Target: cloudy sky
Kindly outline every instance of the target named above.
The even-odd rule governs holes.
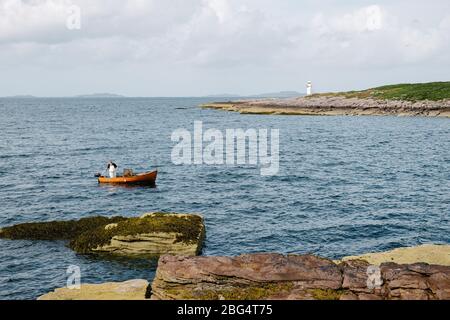
[[[250,94],[286,90],[305,91],[305,81],[312,80],[316,91],[331,91],[357,89],[390,83],[450,80],[450,0],[442,0],[237,0],[0,0],[0,96],[27,94],[42,96],[61,96],[100,92],[110,92],[133,96],[195,96],[222,93]],[[81,25],[77,30],[77,7],[81,13]]]

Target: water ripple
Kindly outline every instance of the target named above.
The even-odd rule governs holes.
[[[152,211],[200,212],[205,216],[207,235],[203,253],[210,255],[235,255],[248,252],[314,253],[332,258],[430,242],[450,243],[450,179],[450,127],[447,119],[379,117],[312,117],[246,116],[197,108],[205,99],[155,99],[58,99],[0,100],[2,134],[0,140],[0,227],[21,222],[76,219],[97,215],[111,216],[116,215],[133,216]],[[98,257],[78,255],[66,247],[66,242],[0,240],[0,299],[34,298],[66,283],[66,267],[72,264],[81,266],[83,282],[123,281],[132,278],[153,278],[155,262],[120,260],[106,260]],[[170,137],[173,129],[182,128],[192,131],[194,120],[203,120],[205,128],[280,128],[280,175],[263,178],[256,166],[175,166],[170,158],[172,144]],[[98,185],[92,174],[103,170],[105,162],[112,158],[122,167],[133,167],[137,172],[159,167],[157,188],[125,188]]]

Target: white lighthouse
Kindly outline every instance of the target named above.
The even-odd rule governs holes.
[[[306,85],[306,95],[308,96],[312,95],[312,85],[311,81],[308,81]]]

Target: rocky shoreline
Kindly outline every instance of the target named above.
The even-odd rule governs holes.
[[[380,265],[387,262],[394,262],[398,264],[412,264],[421,262],[424,263],[437,265],[450,266],[450,245],[443,245],[425,244],[420,246],[410,247],[404,247],[382,252],[367,253],[365,254],[354,256],[347,256],[335,262],[339,263],[343,261],[354,260],[363,260],[374,265]]]
[[[59,288],[38,298],[42,300],[265,300],[395,300],[399,299],[438,300],[450,300],[450,245],[438,245],[430,244],[375,253],[344,257],[336,261],[310,254],[292,254],[266,253],[244,254],[236,257],[218,256],[199,256],[205,235],[204,219],[199,215],[155,212],[136,217],[92,217],[69,221],[55,221],[20,224],[0,229],[0,238],[10,239],[53,240],[67,240],[70,248],[81,254],[105,254],[130,258],[159,259],[155,277],[150,285],[145,279],[134,279],[123,282],[111,282],[100,284],[83,284],[78,288]]]
[[[350,115],[355,116],[359,115],[384,116],[388,115],[401,116],[450,117],[450,99],[438,101],[425,100],[415,102],[409,101],[380,99],[368,98],[360,98],[340,96],[314,95],[308,97],[304,97],[284,99],[268,99],[246,100],[223,102],[214,102],[201,105],[202,108],[238,112],[242,114],[290,115]]]
[[[286,255],[275,253],[247,254],[235,257],[164,255],[160,257],[155,278],[150,285],[146,280],[139,279],[115,283],[93,284],[83,284],[80,289],[59,288],[38,298],[42,300],[77,300],[106,299],[139,300],[143,299],[162,300],[265,300],[269,299],[284,300],[409,300],[413,299],[426,300],[450,300],[450,245],[433,245],[429,244],[415,247],[400,248],[389,251],[352,257],[345,257],[338,261],[334,261],[313,255]]]
[[[365,260],[350,260],[337,264],[330,260],[312,255],[285,255],[272,253],[243,255],[236,257],[197,257],[165,256],[160,258],[155,279],[152,285],[152,299],[173,300],[368,300],[443,300],[450,299],[450,267],[423,263],[406,264],[382,263],[379,267],[371,265]]]
[[[149,298],[147,291],[149,287],[149,281],[142,279],[135,279],[122,282],[110,282],[99,284],[82,284],[79,289],[75,288],[58,288],[53,291],[38,297],[38,300],[144,300]]]

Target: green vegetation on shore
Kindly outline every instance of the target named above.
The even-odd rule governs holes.
[[[401,100],[414,102],[426,100],[437,101],[446,99],[450,99],[450,82],[433,82],[429,83],[401,84],[382,86],[365,90],[334,93],[317,94],[312,96],[344,96],[348,98],[369,98],[391,100]]]
[[[291,291],[295,285],[290,281],[285,281],[287,282],[258,284],[244,284],[238,287],[228,286],[226,283],[222,284],[224,288],[219,290],[205,288],[201,291],[195,290],[188,286],[184,288],[168,288],[164,290],[173,297],[189,300],[218,300],[222,299],[229,300],[262,300],[280,293],[285,293]]]

